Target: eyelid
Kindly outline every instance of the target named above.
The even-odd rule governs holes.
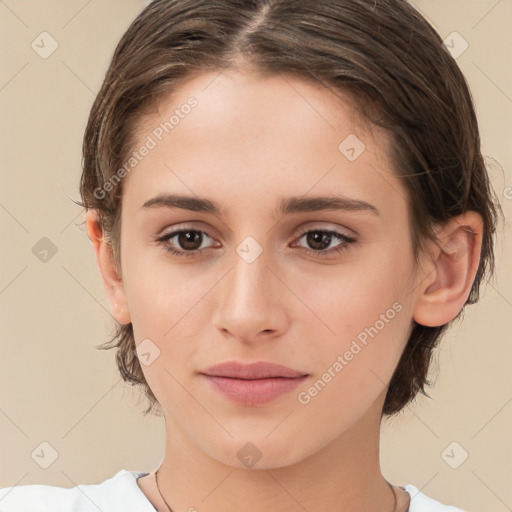
[[[311,231],[334,231],[348,238],[353,238],[358,235],[351,230],[337,225],[325,226],[325,223],[330,224],[325,221],[309,221],[311,222],[300,227],[298,232],[294,236],[295,238]],[[219,238],[218,234],[214,236],[210,235],[211,230],[211,226],[203,228],[190,224],[196,222],[200,224],[206,224],[200,221],[190,221],[171,226],[168,231],[166,227],[157,237],[158,238],[170,235],[176,232],[188,230],[201,232],[210,238]]]
[[[317,222],[313,222],[302,227],[298,230],[301,235],[310,231],[323,231],[328,232],[333,231],[338,233],[348,238],[354,238],[357,236],[355,232],[344,227],[337,225],[333,225],[329,226],[321,225]],[[319,221],[320,223],[323,221]]]
[[[185,231],[195,231],[200,232],[208,237],[213,239],[220,238],[217,230],[211,226],[201,221],[189,221],[170,226],[165,227],[155,238],[165,237],[172,234],[176,234],[176,232]]]

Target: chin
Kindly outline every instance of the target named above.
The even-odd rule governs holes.
[[[276,432],[268,435],[268,429],[263,432],[260,430],[252,435],[248,431],[243,438],[237,437],[209,442],[208,446],[200,447],[213,458],[226,465],[240,469],[253,469],[266,470],[282,468],[299,462],[318,450],[313,446],[308,446],[305,441],[289,433],[285,435],[280,435]]]

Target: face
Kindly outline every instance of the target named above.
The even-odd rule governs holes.
[[[385,392],[412,328],[415,280],[405,191],[386,160],[388,141],[383,131],[362,129],[348,104],[321,86],[290,77],[230,72],[196,75],[165,99],[141,124],[134,147],[141,157],[123,181],[121,252],[124,297],[147,381],[165,411],[167,425],[211,456],[230,465],[241,465],[236,453],[249,441],[262,453],[259,467],[287,465],[311,455],[349,431],[371,413],[379,419]],[[227,361],[247,363],[266,361],[290,367],[306,377],[287,382],[286,392],[270,397],[248,388],[231,398],[218,390],[212,380],[200,374],[210,367]],[[192,202],[158,202],[166,195],[208,200],[219,208],[194,209]]]

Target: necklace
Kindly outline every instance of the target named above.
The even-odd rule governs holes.
[[[155,474],[156,483],[159,494],[169,510],[169,512],[173,512],[171,508],[163,496],[163,495],[160,490],[160,488],[158,482],[158,469]],[[397,495],[395,490],[393,486],[387,482],[390,487],[393,493],[394,499],[394,505],[393,512],[403,512],[397,510]],[[407,512],[409,508],[408,506],[405,510],[405,512]]]
[[[171,508],[166,501],[161,492],[159,487],[158,480],[158,469],[155,474],[157,488],[160,495],[162,499],[168,508],[169,510],[169,512],[173,512]]]

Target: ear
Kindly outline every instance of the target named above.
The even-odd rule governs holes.
[[[482,243],[483,223],[481,216],[477,212],[469,211],[451,219],[437,233],[438,241],[427,260],[422,278],[418,286],[413,317],[417,323],[426,326],[439,326],[447,323],[457,316],[468,298],[480,261],[480,255]]]
[[[104,235],[102,228],[100,224],[98,214],[96,210],[88,210],[86,214],[86,226],[88,235],[92,243],[107,297],[110,303],[110,309],[115,320],[121,324],[128,324],[132,321],[127,306],[124,287],[115,266],[112,250]]]

